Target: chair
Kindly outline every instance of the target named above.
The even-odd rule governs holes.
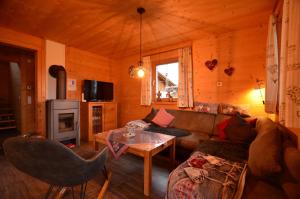
[[[8,160],[18,169],[23,172],[41,180],[49,184],[49,188],[45,197],[47,199],[51,194],[53,188],[57,186],[61,190],[59,195],[62,196],[67,187],[71,188],[73,199],[74,197],[74,192],[73,187],[81,184],[80,198],[84,198],[87,182],[91,179],[98,173],[102,171],[106,179],[98,196],[98,199],[103,197],[107,188],[111,178],[111,172],[108,173],[105,166],[108,154],[108,150],[106,147],[100,152],[76,150],[76,153],[62,144],[58,142],[39,137],[21,136],[9,138],[3,144],[4,153]]]

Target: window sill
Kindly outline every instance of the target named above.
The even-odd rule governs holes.
[[[177,101],[170,102],[168,101],[154,101],[156,102],[152,102],[152,104],[157,105],[176,105],[177,103]]]

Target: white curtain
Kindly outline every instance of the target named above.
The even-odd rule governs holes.
[[[277,111],[278,95],[278,86],[279,82],[278,80],[279,76],[278,61],[278,45],[277,36],[276,19],[272,14],[269,19],[268,36],[267,41],[267,45],[266,66],[266,80],[265,101],[265,111],[268,113],[276,113]]]
[[[152,101],[152,69],[150,56],[146,56],[148,57],[143,57],[143,66],[145,74],[141,81],[141,105],[143,105],[150,106]]]
[[[280,100],[279,109],[279,119],[281,123],[288,127],[300,128],[300,0],[284,0],[283,12],[282,31],[281,44],[280,67],[280,79],[279,102]]]
[[[190,47],[186,48],[179,49],[179,75],[178,96],[178,107],[193,107],[193,80],[192,59],[192,51]]]

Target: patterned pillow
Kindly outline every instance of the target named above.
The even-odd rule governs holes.
[[[210,113],[217,114],[218,112],[218,104],[212,104],[199,102],[195,102],[194,105],[194,110],[198,112]]]
[[[157,113],[155,117],[153,118],[152,122],[153,122],[158,125],[162,127],[166,127],[165,128],[169,126],[171,122],[175,119],[175,117],[169,113],[163,108],[161,108]]]
[[[235,115],[236,113],[240,113],[242,117],[249,117],[249,114],[248,116],[247,111],[242,108],[238,106],[227,104],[219,104],[218,110],[218,114],[219,113],[227,115]]]

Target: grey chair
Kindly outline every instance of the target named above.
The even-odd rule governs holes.
[[[43,181],[49,184],[49,188],[45,196],[47,199],[52,193],[54,186],[61,190],[61,195],[67,187],[71,189],[73,198],[74,198],[74,193],[73,186],[81,185],[80,198],[84,198],[87,182],[91,179],[96,176],[97,173],[102,172],[106,179],[98,196],[98,198],[102,198],[108,186],[111,176],[111,172],[108,173],[105,166],[108,154],[108,149],[106,148],[99,152],[77,150],[73,151],[62,144],[58,142],[45,139],[41,137],[20,136],[16,137],[10,138],[3,143],[3,147],[6,158],[18,169],[23,172]]]

